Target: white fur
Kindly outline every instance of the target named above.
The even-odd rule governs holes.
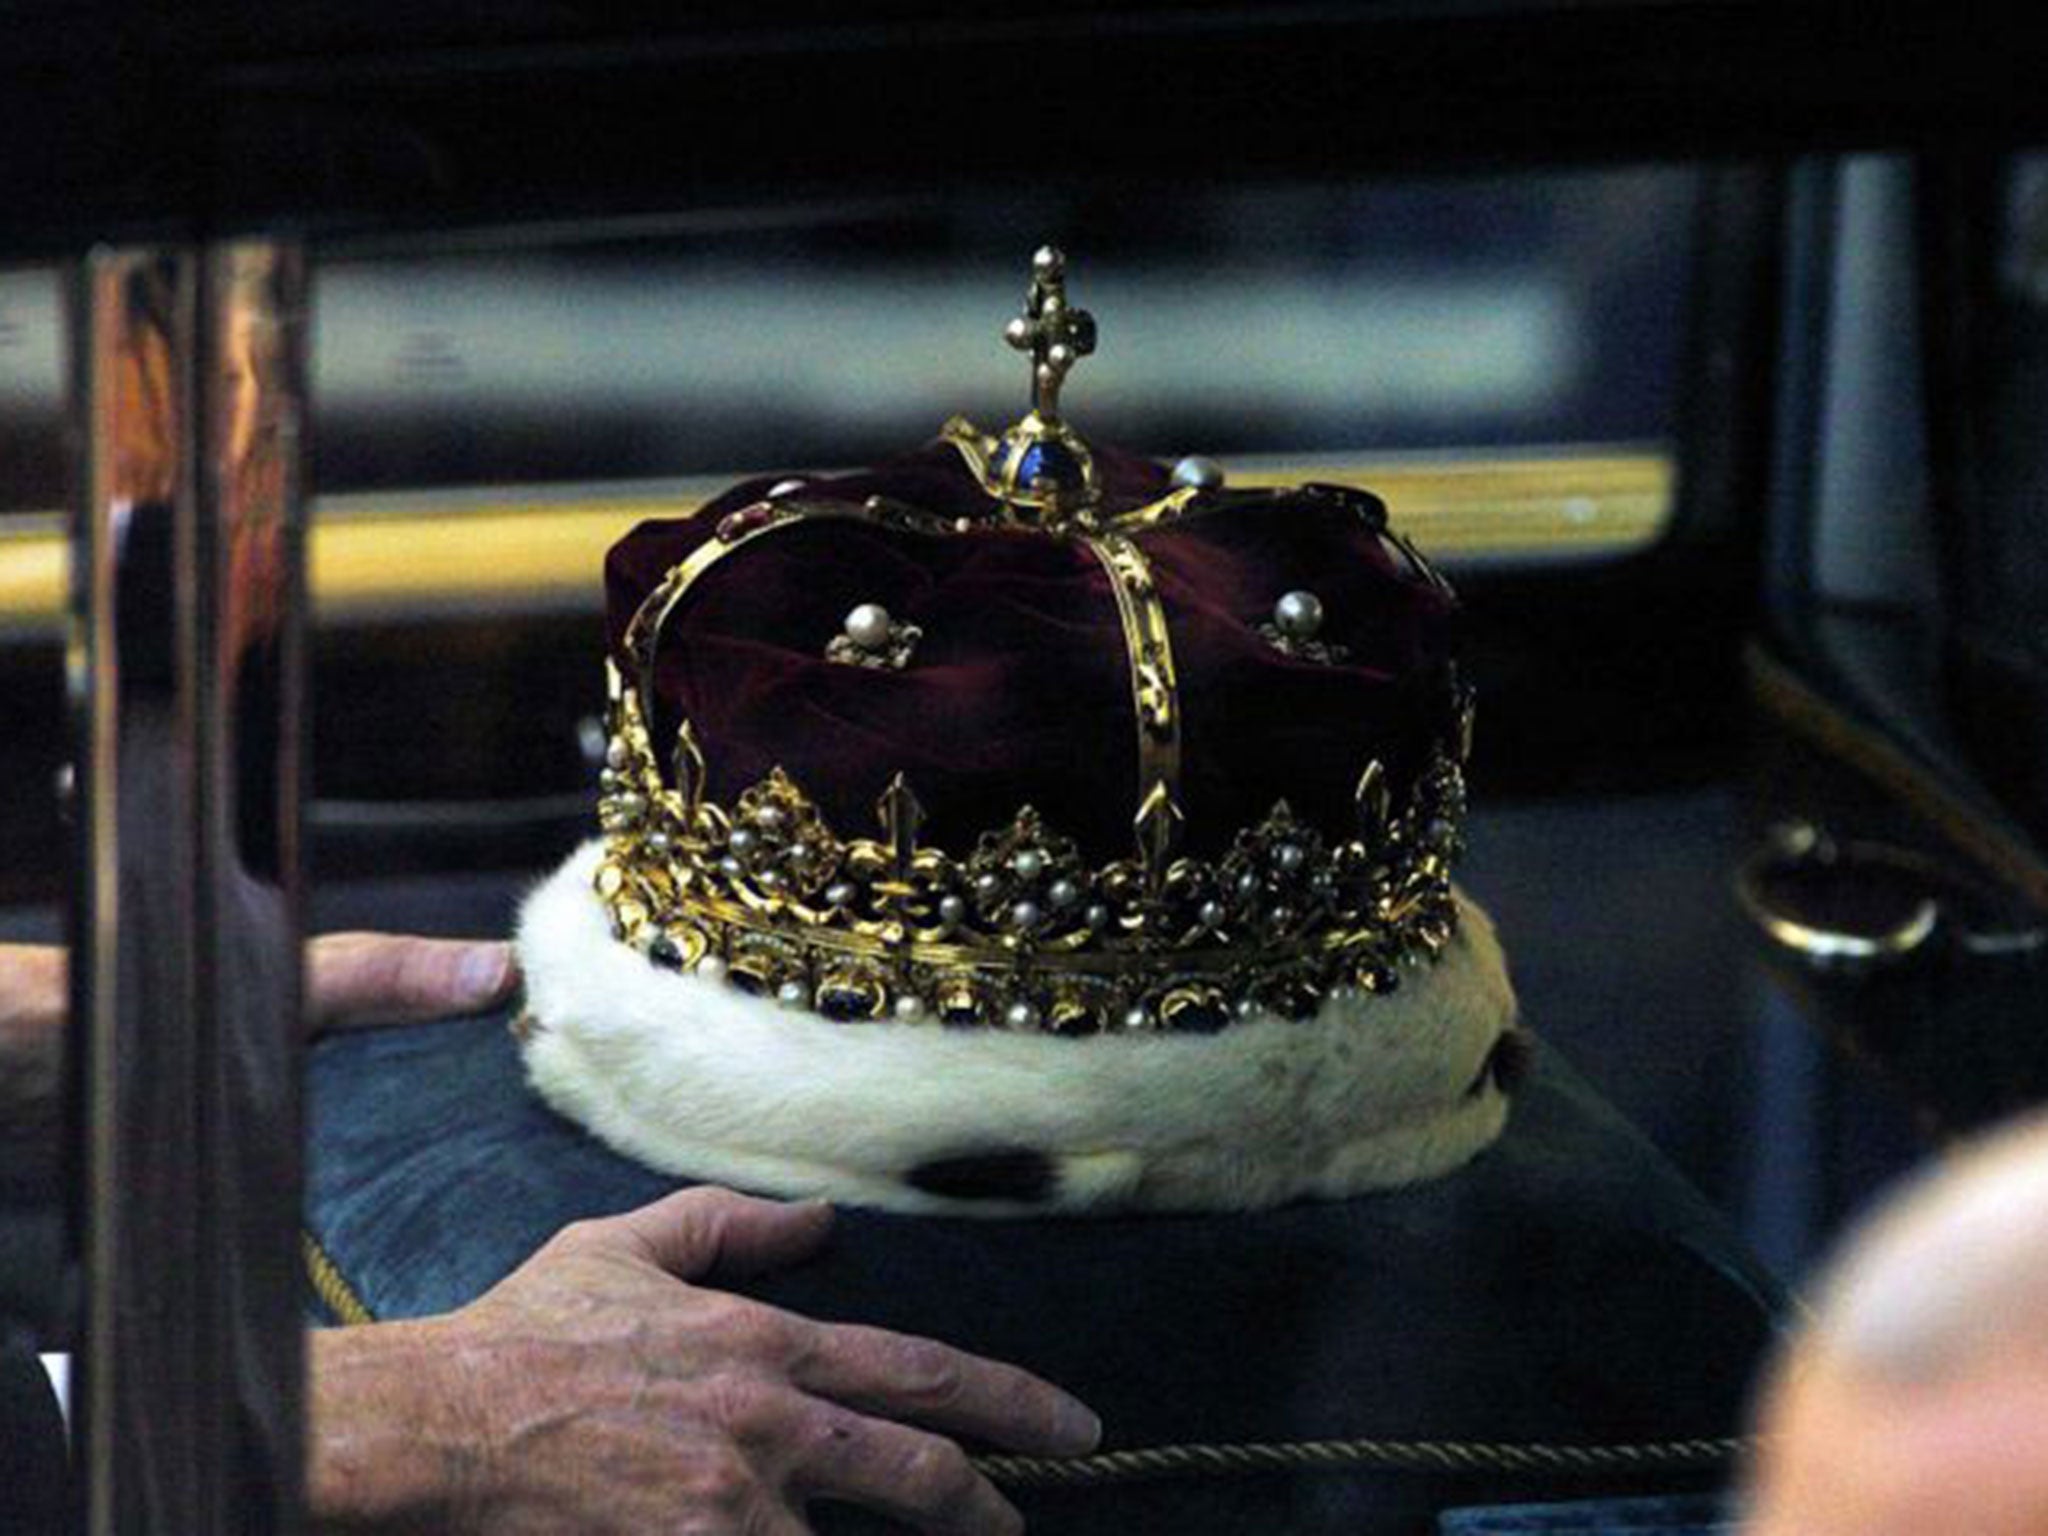
[[[1508,1106],[1495,1086],[1467,1095],[1497,1037],[1515,1022],[1515,1002],[1490,921],[1462,894],[1459,933],[1436,964],[1404,968],[1398,992],[1330,1000],[1313,1020],[1254,1017],[1207,1036],[1109,1035],[1077,1039],[894,1022],[841,1024],[655,966],[613,937],[591,880],[602,846],[591,841],[535,890],[522,909],[517,943],[535,1030],[523,1048],[530,1081],[551,1104],[623,1152],[667,1172],[766,1191],[923,1212],[1000,1215],[1061,1210],[1257,1208],[1305,1195],[1335,1196],[1435,1177],[1465,1162],[1500,1133]],[[905,1171],[933,1159],[1016,1146],[1046,1152],[1059,1166],[1058,1190],[1044,1203],[965,1202],[927,1194],[900,1181]]]

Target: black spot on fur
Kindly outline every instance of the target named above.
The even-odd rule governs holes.
[[[913,1167],[903,1178],[909,1186],[934,1195],[961,1200],[1043,1201],[1051,1196],[1058,1183],[1058,1171],[1050,1156],[1031,1148],[1005,1148],[935,1159]]]
[[[1518,1028],[1509,1028],[1497,1037],[1474,1080],[1467,1089],[1467,1097],[1476,1097],[1490,1082],[1503,1093],[1510,1093],[1526,1078],[1534,1058],[1534,1042],[1528,1033]]]

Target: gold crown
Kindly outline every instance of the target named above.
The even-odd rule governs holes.
[[[609,737],[599,807],[606,848],[594,880],[616,937],[663,965],[846,1022],[889,1019],[1083,1036],[1111,1032],[1205,1032],[1262,1012],[1302,1019],[1343,990],[1385,993],[1445,947],[1458,919],[1449,870],[1460,851],[1473,706],[1453,676],[1445,724],[1399,792],[1381,760],[1361,763],[1349,825],[1334,834],[1299,819],[1283,799],[1208,858],[1180,852],[1184,819],[1174,793],[1179,747],[1171,645],[1144,559],[1120,528],[1149,527],[1216,509],[1225,496],[1210,475],[1187,477],[1166,497],[1115,518],[1101,512],[1093,456],[1057,415],[1057,392],[1071,363],[1094,347],[1093,319],[1066,306],[1058,253],[1039,252],[1025,314],[1005,335],[1033,353],[1033,412],[998,439],[957,420],[944,429],[1005,525],[1088,542],[1111,577],[1125,630],[1144,784],[1131,856],[1098,865],[1027,805],[959,850],[921,843],[924,809],[902,773],[881,794],[871,837],[832,827],[802,786],[779,767],[724,805],[708,797],[705,755],[691,722],[680,721],[665,766],[654,740],[654,660],[669,616],[706,571],[755,539],[801,522],[847,517],[943,539],[975,526],[874,497],[860,504],[774,493],[729,515],[637,605],[621,645],[632,676],[608,661]],[[899,667],[917,635],[848,636],[846,659]],[[1290,655],[1326,660],[1335,652],[1282,611],[1268,640]],[[1423,582],[1443,581],[1406,541],[1385,533]],[[1230,493],[1231,506],[1276,493]]]

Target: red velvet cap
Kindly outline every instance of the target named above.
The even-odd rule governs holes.
[[[837,830],[868,832],[878,797],[900,773],[924,806],[924,842],[959,849],[1029,805],[1096,863],[1129,856],[1142,787],[1124,630],[1111,577],[1082,540],[1004,524],[965,457],[945,440],[876,470],[796,481],[763,477],[735,486],[692,518],[643,522],[610,551],[606,576],[612,648],[625,676],[627,626],[670,571],[754,508],[792,497],[847,514],[788,526],[722,559],[689,588],[661,628],[653,668],[656,743],[692,721],[713,799],[726,804],[778,766],[805,789]],[[1179,516],[1129,533],[1151,567],[1169,632],[1181,717],[1179,798],[1187,852],[1214,855],[1283,799],[1309,824],[1343,836],[1362,768],[1377,758],[1397,799],[1454,726],[1461,701],[1450,663],[1455,598],[1386,528],[1384,505],[1366,492],[1313,487],[1290,493],[1208,491],[1189,498]],[[922,633],[902,669],[845,665],[826,656],[850,611],[871,603]],[[1173,490],[1167,469],[1146,459],[1097,448],[1102,520],[1111,524]],[[1315,594],[1324,617],[1314,636],[1342,659],[1287,654],[1268,637],[1279,599],[1295,591]],[[864,510],[876,496],[966,530],[934,534],[876,522]]]

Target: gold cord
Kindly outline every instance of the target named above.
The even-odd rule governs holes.
[[[1607,1472],[1711,1471],[1725,1468],[1747,1454],[1754,1443],[1741,1437],[1634,1443],[1592,1444],[1361,1439],[1166,1445],[1104,1452],[1075,1458],[993,1455],[975,1458],[975,1466],[995,1484],[1012,1488],[1068,1487],[1158,1478],[1228,1476],[1277,1471],[1505,1472],[1557,1476]]]
[[[301,1252],[308,1280],[316,1296],[342,1324],[352,1326],[376,1322],[374,1314],[342,1273],[339,1267],[309,1230],[301,1230]]]

